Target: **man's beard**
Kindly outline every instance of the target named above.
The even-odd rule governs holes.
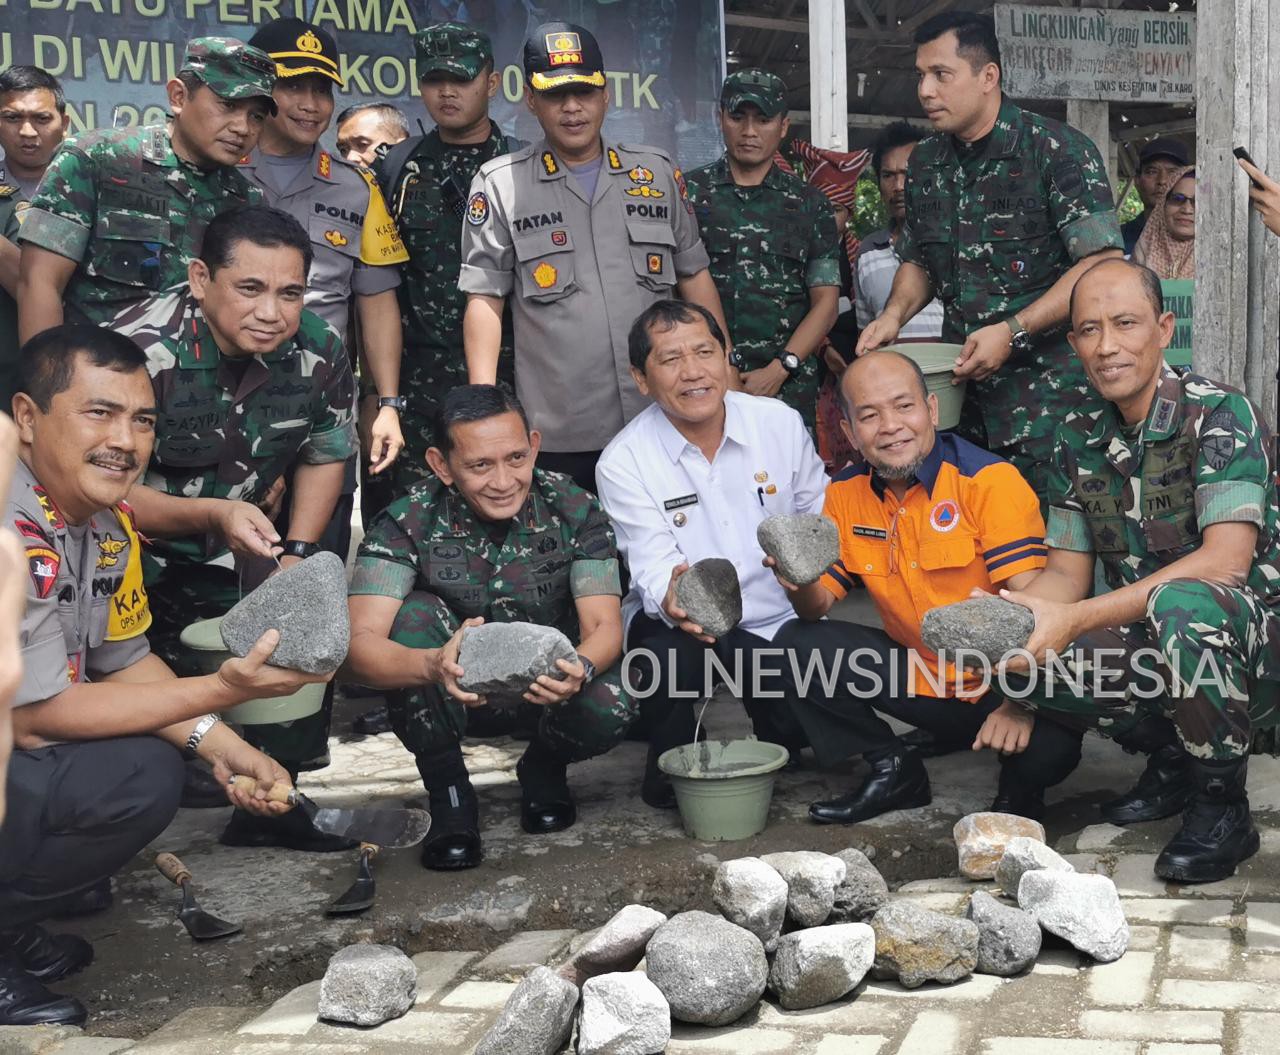
[[[902,465],[892,465],[880,462],[868,455],[863,454],[867,461],[881,478],[888,481],[908,480],[914,478],[924,459],[923,456],[917,457]]]

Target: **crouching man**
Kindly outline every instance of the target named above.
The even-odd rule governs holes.
[[[999,784],[991,810],[1039,818],[1044,812],[1044,790],[1066,778],[1079,762],[1081,732],[1034,715],[990,688],[978,671],[958,672],[925,647],[921,635],[922,616],[930,609],[964,600],[973,592],[1028,584],[1045,564],[1044,527],[1035,494],[1013,465],[949,433],[936,433],[937,397],[927,392],[924,375],[913,361],[895,352],[877,351],[856,360],[842,375],[843,429],[865,462],[836,476],[827,489],[823,513],[839,527],[841,556],[818,581],[800,588],[779,578],[800,618],[785,625],[773,642],[792,653],[788,672],[796,682],[796,713],[821,761],[829,765],[860,752],[871,771],[859,787],[839,799],[812,803],[808,814],[818,823],[855,823],[891,810],[924,806],[932,800],[927,770],[879,714],[887,714],[933,733],[938,739],[1001,752]],[[884,630],[824,617],[847,593],[859,577],[882,619]],[[830,685],[816,671],[835,675]],[[805,684],[800,673],[814,672]]]
[[[522,827],[531,834],[555,832],[573,825],[577,814],[566,779],[567,764],[604,753],[621,741],[634,716],[617,668],[622,646],[619,568],[613,531],[595,499],[564,476],[534,469],[540,440],[515,397],[496,385],[466,385],[453,388],[440,403],[426,460],[434,475],[391,504],[372,525],[359,550],[350,587],[352,639],[344,676],[386,692],[393,729],[415,758],[430,798],[432,830],[422,849],[422,864],[431,870],[474,868],[481,861],[478,806],[459,744],[466,730],[468,709],[487,702],[458,686],[464,672],[457,662],[463,628],[483,622],[525,621],[559,629],[575,644],[579,662],[559,661],[563,678],[539,677],[523,696],[526,706],[538,708],[537,732],[516,768],[522,791]]]
[[[93,957],[91,945],[76,937],[50,935],[37,925],[78,893],[102,882],[166,828],[178,809],[184,749],[207,760],[224,787],[236,773],[253,776],[263,789],[289,778],[284,770],[221,723],[217,713],[250,699],[289,694],[316,678],[264,665],[279,638],[274,630],[263,636],[248,657],[226,661],[215,675],[178,679],[149,649],[146,634],[151,618],[142,576],[140,542],[124,501],[151,454],[157,410],[144,354],[129,339],[89,326],[59,326],[37,336],[23,348],[19,392],[13,404],[19,439],[19,460],[7,498],[4,525],[19,534],[29,575],[20,639],[23,673],[13,704],[13,753],[7,781],[8,808],[0,840],[0,1026],[83,1022],[87,1013],[78,1001],[52,993],[43,986],[85,966]],[[265,802],[265,789],[250,795],[227,788],[230,803],[258,814],[281,813],[283,807]]]
[[[1131,793],[1103,806],[1105,818],[1120,824],[1183,813],[1182,826],[1155,861],[1156,875],[1185,884],[1223,879],[1260,847],[1245,788],[1247,755],[1264,692],[1258,682],[1280,680],[1280,523],[1269,433],[1257,408],[1240,392],[1193,374],[1178,376],[1163,363],[1176,320],[1164,309],[1158,277],[1142,265],[1108,259],[1082,276],[1072,293],[1072,344],[1101,403],[1098,412],[1069,419],[1058,428],[1050,478],[1047,567],[1026,589],[1006,595],[1033,610],[1037,626],[1026,648],[1038,662],[1056,652],[1084,687],[1063,678],[1048,686],[1043,666],[1028,702],[1046,710],[1076,711],[1110,737],[1149,758],[1146,770]],[[1089,597],[1099,558],[1112,592]]]

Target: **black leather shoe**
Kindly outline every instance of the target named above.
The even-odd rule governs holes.
[[[376,735],[391,732],[392,728],[387,706],[383,704],[356,717],[353,722],[353,731],[358,734],[365,735]]]
[[[657,759],[662,752],[658,746],[650,744],[646,760],[646,765],[641,787],[641,797],[643,802],[655,809],[675,809],[678,805],[670,778],[658,768]]]
[[[25,970],[15,954],[2,954],[0,958],[0,1026],[67,1025],[82,1026],[87,1018],[87,1010],[77,999],[52,993],[40,981]]]
[[[236,808],[219,839],[220,843],[227,846],[256,847],[280,847],[305,852],[326,853],[348,850],[358,845],[355,840],[320,832],[301,809],[295,809],[278,816],[261,816]]]
[[[914,751],[920,759],[944,756],[971,747],[972,741],[955,741],[940,739],[933,732],[917,727],[901,735],[900,740],[904,746]]]
[[[530,744],[517,765],[517,774],[522,790],[521,825],[524,831],[530,834],[547,834],[567,829],[576,822],[576,808],[567,783],[566,773],[567,765],[539,740],[535,739]]]
[[[483,859],[482,843],[479,828],[478,801],[472,786],[465,778],[460,782],[429,792],[429,807],[432,819],[430,832],[422,847],[421,862],[425,869],[442,871],[456,871],[477,867]]]
[[[208,764],[199,759],[190,759],[185,762],[183,786],[179,804],[181,808],[198,809],[218,808],[230,805],[226,789],[214,776]]]
[[[80,917],[104,912],[112,906],[114,900],[109,877],[84,890],[60,899],[52,914],[53,918],[63,919]]]
[[[1241,862],[1257,853],[1261,841],[1251,817],[1245,785],[1247,758],[1226,762],[1207,762],[1191,759],[1189,764],[1194,784],[1193,798],[1183,817],[1182,827],[1160,853],[1154,867],[1155,874],[1162,879],[1189,884],[1215,881],[1231,877]]]
[[[0,932],[0,949],[16,957],[25,971],[41,982],[51,982],[68,976],[82,969],[92,962],[94,955],[93,945],[78,936],[67,934],[53,935],[34,923],[23,928]]]
[[[1015,815],[1038,821],[1042,819],[1045,813],[1044,788],[1036,785],[1027,784],[1016,776],[1009,766],[1002,764],[997,792],[996,796],[989,808],[990,812],[1002,813]]]
[[[871,773],[857,791],[836,800],[812,803],[809,809],[810,820],[824,824],[849,824],[868,819],[893,810],[920,807],[931,803],[931,792],[927,771],[917,755],[896,743],[891,747],[873,755],[863,755],[871,766]]]
[[[1190,769],[1190,758],[1178,743],[1159,748],[1149,755],[1146,767],[1133,788],[1124,794],[1101,804],[1100,811],[1103,818],[1112,824],[1123,825],[1160,819],[1175,815],[1185,810],[1192,798],[1194,787]]]

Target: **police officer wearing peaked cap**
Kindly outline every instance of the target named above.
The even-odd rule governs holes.
[[[512,307],[517,391],[542,439],[541,466],[568,473],[579,485],[594,491],[595,462],[610,439],[646,405],[630,373],[627,337],[632,322],[650,303],[675,296],[704,306],[723,325],[720,303],[680,173],[667,154],[653,147],[605,143],[599,134],[610,101],[599,44],[585,28],[564,21],[540,25],[525,43],[526,104],[542,126],[543,139],[528,148],[486,163],[473,181],[463,230],[460,287],[468,296],[463,332],[470,382],[492,384],[496,380],[505,303]]]

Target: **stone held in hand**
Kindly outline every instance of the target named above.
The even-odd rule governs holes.
[[[991,812],[978,812],[961,818],[953,827],[953,837],[957,845],[959,869],[962,875],[971,879],[993,879],[997,866],[1011,839],[1020,836],[1035,839],[1043,843],[1045,839],[1045,829],[1038,822],[1017,815]]]
[[[1034,963],[1040,951],[1042,940],[1041,928],[1034,916],[1017,908],[1003,904],[985,891],[977,890],[971,895],[966,911],[966,917],[978,926],[979,936],[976,971],[985,974],[1008,977],[1022,973]]]
[[[712,557],[699,560],[676,580],[675,604],[686,612],[689,621],[701,627],[705,634],[720,638],[739,624],[742,618],[742,598],[740,584],[735,566],[728,559]]]
[[[772,951],[780,934],[787,907],[788,885],[775,869],[758,858],[748,857],[723,862],[718,868],[712,885],[712,900],[725,919],[752,932],[763,942],[767,953]]]
[[[1070,872],[1075,870],[1072,865],[1044,843],[1036,839],[1018,835],[1009,841],[997,865],[994,878],[1002,890],[1010,896],[1016,896],[1021,876],[1027,872],[1039,869],[1047,869]]]
[[[556,662],[559,658],[575,663],[578,658],[574,647],[563,633],[556,628],[517,621],[504,623],[487,623],[464,629],[457,662],[464,672],[458,683],[463,690],[491,698],[491,702],[517,702],[539,676],[546,675],[561,681],[566,677]]]
[[[363,1026],[374,1026],[403,1015],[413,1006],[417,992],[417,971],[413,962],[404,952],[394,946],[371,944],[356,944],[341,949],[331,958],[321,983],[318,1006],[318,1017],[325,1020]]]
[[[274,628],[281,638],[269,659],[270,665],[311,674],[326,675],[335,672],[347,656],[350,642],[350,625],[346,598],[347,584],[344,562],[333,553],[320,552],[271,576],[228,611],[221,621],[220,630],[225,647],[238,657],[247,656],[263,633]]]
[[[583,987],[577,1055],[660,1055],[666,1048],[671,1038],[671,1012],[666,998],[644,973],[630,971],[604,974],[588,979]]]
[[[630,904],[621,909],[558,969],[559,975],[580,986],[591,977],[608,973],[632,971],[644,956],[646,945],[659,926],[666,922],[667,918],[663,913],[639,904]]]
[[[1042,927],[1100,962],[1109,962],[1119,959],[1127,949],[1130,936],[1129,928],[1114,882],[1106,876],[1044,869],[1025,872],[1020,881],[1017,894],[1018,906],[1033,915]]]
[[[823,926],[792,932],[779,939],[769,978],[769,986],[778,996],[780,1005],[788,1011],[815,1007],[840,999],[860,984],[875,959],[876,937],[872,928],[862,922]]]
[[[778,575],[796,585],[807,585],[817,581],[830,565],[840,558],[839,530],[833,521],[824,516],[812,514],[776,514],[766,518],[757,526],[757,540],[764,553],[776,561]]]
[[[844,880],[847,868],[843,860],[827,854],[814,851],[791,851],[762,855],[760,859],[779,873],[788,885],[787,916],[795,925],[802,927],[818,926],[826,922],[834,906],[836,888]]]
[[[846,864],[846,876],[835,889],[833,907],[827,923],[866,922],[873,918],[876,912],[889,901],[887,882],[862,851],[850,847],[834,855]]]
[[[720,917],[699,911],[679,912],[659,928],[647,946],[645,960],[647,974],[669,1002],[674,1020],[713,1026],[729,1025],[755,1006],[766,988],[769,966],[763,945],[755,934]]]
[[[474,1055],[556,1055],[570,1035],[579,998],[579,988],[547,967],[538,966],[528,973],[511,994],[498,1017],[475,1049]]]
[[[960,648],[985,655],[992,664],[999,662],[1008,652],[1025,647],[1034,629],[1034,616],[1030,609],[996,596],[968,599],[932,609],[925,614],[921,626],[921,636],[926,646],[936,653],[945,651],[949,658]]]
[[[978,926],[969,920],[947,916],[906,901],[894,901],[878,911],[870,924],[876,935],[876,956],[872,971],[877,979],[897,979],[905,988],[915,988],[927,981],[954,983],[971,974],[976,967],[979,936]]]

